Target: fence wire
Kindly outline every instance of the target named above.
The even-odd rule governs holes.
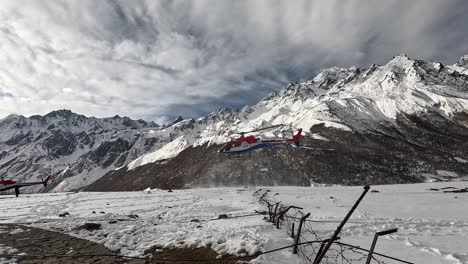
[[[329,232],[318,232],[313,225],[321,221],[316,221],[304,220],[300,233],[298,233],[298,227],[300,224],[300,219],[304,217],[305,213],[300,208],[289,208],[290,206],[279,205],[275,213],[274,208],[279,202],[276,195],[272,195],[270,190],[259,189],[253,194],[261,205],[266,207],[266,209],[269,214],[269,220],[277,221],[274,224],[279,226],[284,229],[289,236],[295,239],[299,236],[299,241],[323,241],[329,237]],[[321,263],[338,263],[342,264],[365,263],[368,256],[368,252],[364,250],[360,250],[358,246],[350,245],[339,243],[333,243],[331,247],[327,252]],[[322,248],[324,243],[305,243],[297,245],[297,253],[304,262],[308,264],[313,264],[317,256]],[[371,263],[386,264],[381,254],[372,255]],[[284,213],[288,209],[288,212]]]
[[[297,253],[304,263],[313,264],[327,241],[328,236],[330,232],[320,232],[314,229],[314,224],[321,221],[305,220],[306,215],[301,208],[293,206],[283,206],[278,200],[276,194],[272,195],[270,191],[259,189],[253,194],[261,205],[265,207],[266,211],[256,211],[255,215],[262,214],[266,215],[266,219],[273,222],[277,227],[281,227],[286,230],[287,234],[293,238],[297,239],[293,245],[278,248],[252,255],[225,257],[210,259],[151,259],[144,257],[136,257],[111,254],[88,254],[66,255],[30,255],[8,254],[0,254],[0,263],[6,261],[15,261],[18,259],[43,259],[53,258],[76,259],[99,257],[105,257],[113,258],[116,263],[125,262],[128,260],[140,260],[146,263],[164,263],[181,262],[190,263],[195,262],[200,263],[221,262],[230,260],[239,262],[249,258],[254,258],[263,255],[291,248],[297,249]],[[335,241],[327,253],[320,263],[338,263],[345,264],[364,263],[368,256],[369,250],[357,246]],[[386,264],[383,258],[409,264],[415,264],[410,262],[386,255],[374,252],[371,263]],[[299,233],[300,219],[304,219]],[[254,215],[242,215],[236,217],[249,217]],[[220,219],[211,219],[207,221],[222,220]]]

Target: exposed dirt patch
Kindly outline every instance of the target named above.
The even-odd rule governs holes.
[[[242,257],[226,254],[228,255],[220,255],[212,249],[207,247],[201,248],[163,248],[153,247],[145,251],[145,255],[149,254],[153,255],[153,259],[157,259],[158,263],[165,264],[175,263],[182,264],[200,263],[211,264],[230,264],[249,263],[249,261],[257,257]],[[164,260],[188,260],[186,261],[166,261]],[[192,260],[205,260],[203,261],[190,261]],[[246,255],[246,252],[242,253]],[[222,259],[227,259],[225,260],[219,260]],[[218,260],[211,260],[216,259]]]
[[[14,254],[26,253],[26,255],[16,256],[16,262],[22,264],[42,263],[47,264],[74,263],[86,264],[91,263],[100,264],[123,263],[144,263],[143,261],[137,260],[127,261],[129,260],[123,260],[117,256],[111,251],[102,245],[86,240],[60,233],[21,225],[0,224],[0,243],[19,250]],[[89,256],[91,255],[107,255],[105,256]],[[45,256],[40,258],[34,256]]]
[[[0,224],[0,244],[13,248],[17,250],[9,259],[14,258],[18,264],[58,264],[63,263],[98,264],[127,263],[131,264],[156,263],[162,264],[167,263],[176,263],[168,260],[187,260],[185,261],[176,261],[180,264],[194,263],[217,264],[230,264],[247,263],[257,257],[241,257],[227,254],[222,256],[210,248],[165,248],[153,247],[145,251],[145,256],[153,256],[147,260],[135,259],[124,259],[102,245],[91,241],[74,237],[57,232],[45,230],[28,226],[12,224]],[[248,256],[247,252],[238,252],[242,256]],[[219,258],[226,258],[226,260],[219,260]],[[191,261],[193,260],[203,260],[201,261]]]

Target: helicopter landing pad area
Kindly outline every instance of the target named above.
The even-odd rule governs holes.
[[[39,254],[34,252],[28,252],[22,243],[26,245],[34,242],[35,247],[40,248],[42,243],[36,238],[24,236],[29,229],[43,229],[94,242],[105,250],[125,256],[147,257],[151,250],[156,251],[160,249],[205,248],[211,249],[221,255],[238,256],[253,255],[291,245],[295,241],[287,235],[290,227],[284,224],[278,229],[270,222],[264,220],[265,215],[254,213],[265,211],[265,206],[260,204],[258,197],[253,195],[260,187],[232,187],[166,191],[162,190],[148,190],[136,192],[123,192],[91,193],[87,192],[69,193],[24,194],[17,198],[11,195],[1,196],[0,233],[17,238],[15,244],[1,241],[0,254]],[[398,232],[381,237],[376,246],[376,252],[414,263],[468,263],[468,193],[464,192],[468,186],[468,182],[442,182],[417,184],[372,186],[340,234],[340,242],[355,245],[369,249],[376,232],[398,227]],[[313,230],[313,234],[325,238],[330,236],[364,190],[357,186],[301,187],[283,187],[262,187],[274,199],[282,204],[302,207],[304,213],[311,213],[305,228],[304,239],[308,239],[305,232]],[[299,254],[293,254],[292,247],[255,257],[250,263],[309,263],[305,257],[307,248]],[[381,263],[399,263],[392,260],[383,258]],[[351,263],[363,263],[363,259],[354,261],[350,256]],[[44,245],[51,246],[45,234]],[[0,263],[7,261],[0,256]]]

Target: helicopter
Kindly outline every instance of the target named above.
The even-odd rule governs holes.
[[[250,154],[251,152],[269,147],[272,147],[282,145],[289,145],[291,144],[298,147],[301,146],[300,141],[301,137],[302,129],[299,129],[297,133],[293,137],[289,139],[283,139],[263,140],[250,135],[246,137],[246,134],[251,133],[257,132],[282,126],[284,125],[276,125],[253,130],[245,132],[235,132],[236,134],[240,134],[240,137],[232,140],[226,143],[217,152],[227,156],[241,156],[246,154]]]
[[[0,192],[12,189],[14,189],[16,197],[18,197],[20,193],[20,188],[28,187],[30,186],[37,185],[41,185],[41,184],[45,187],[46,187],[51,176],[48,176],[47,178],[41,181],[37,182],[18,182],[11,180],[6,180],[2,177],[0,180]]]

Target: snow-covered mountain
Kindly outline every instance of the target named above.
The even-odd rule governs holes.
[[[0,175],[20,181],[41,179],[52,173],[55,183],[66,177],[74,176],[61,184],[60,188],[66,184],[66,189],[84,186],[94,181],[109,170],[125,165],[140,154],[150,150],[158,142],[140,135],[159,127],[154,123],[141,120],[133,120],[127,117],[96,118],[75,114],[68,110],[58,110],[42,116],[36,115],[28,118],[18,115],[10,115],[0,120]]]
[[[161,127],[153,122],[147,122],[143,120],[133,120],[127,117],[116,116],[108,118],[102,118],[88,117],[74,113],[68,110],[57,110],[42,116],[37,115],[29,117],[12,114],[0,120],[0,176],[7,178],[11,178],[17,181],[28,181],[41,179],[53,174],[52,183],[46,190],[60,191],[73,190],[91,184],[109,171],[129,164],[135,166],[152,162],[155,158],[148,160],[141,156],[150,152],[152,156],[157,155],[157,160],[171,158],[194,142],[196,137],[194,133],[194,120],[184,120],[180,117],[168,125]],[[34,191],[42,187],[38,186],[28,189]]]
[[[128,167],[112,172],[89,189],[136,189],[150,186],[157,187],[172,186],[179,187],[199,185],[287,184],[307,185],[314,181],[356,184],[366,180],[375,183],[411,182],[452,177],[466,177],[468,172],[464,163],[468,162],[467,142],[468,138],[468,57],[464,55],[456,65],[445,66],[440,63],[410,59],[404,54],[395,57],[385,65],[372,65],[368,68],[332,68],[324,70],[313,79],[302,83],[291,83],[284,89],[268,96],[254,106],[247,106],[238,111],[223,109],[197,120],[184,120],[173,126],[183,128],[186,132],[169,144],[132,162]],[[215,145],[229,140],[229,130],[246,131],[275,124],[287,124],[281,128],[256,134],[265,137],[286,137],[291,135],[290,129],[303,128],[306,133],[305,142],[318,148],[314,150],[292,150],[286,147],[260,152],[242,162],[217,158]],[[173,158],[169,161],[157,162],[168,158]]]
[[[107,173],[107,175],[90,186],[89,190],[130,190],[151,187],[182,187],[204,185],[282,184],[309,185],[313,182],[359,184],[363,182],[379,183],[415,182],[430,179],[467,177],[468,151],[468,57],[464,56],[455,65],[445,66],[440,63],[412,59],[400,54],[384,65],[372,65],[368,68],[332,68],[324,70],[311,80],[300,83],[291,83],[285,88],[266,97],[256,105],[246,106],[240,110],[222,109],[196,120],[179,118],[167,126],[159,127],[152,123],[117,117],[104,119],[88,118],[65,111],[53,112],[43,117],[35,116],[29,118],[10,116],[0,121],[0,173],[23,179],[40,177],[50,172],[57,174],[53,188],[58,191],[80,188],[91,183]],[[304,128],[304,143],[316,149],[275,148],[256,153],[246,160],[232,160],[219,157],[216,152],[219,145],[229,140],[231,130],[246,131],[275,124],[285,124],[285,126],[255,134],[262,137],[291,137],[291,129]]]

